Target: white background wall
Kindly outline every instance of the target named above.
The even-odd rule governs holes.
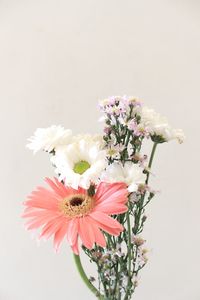
[[[200,300],[199,279],[200,275],[199,256],[200,251],[199,192],[199,118],[200,84],[199,80],[200,54],[200,4],[198,0],[127,0],[123,1],[117,0],[34,0],[0,0],[0,112],[1,138],[0,155],[1,159],[0,190],[0,300],[89,300],[94,298],[80,280],[73,264],[70,249],[65,244],[59,255],[54,254],[51,242],[43,243],[38,247],[23,228],[23,221],[19,218],[22,211],[22,202],[26,196],[38,184],[42,184],[43,177],[54,175],[47,157],[44,153],[33,157],[31,152],[25,149],[26,140],[36,128],[56,124],[62,124],[67,128],[71,128],[76,132],[100,132],[101,126],[97,121],[99,114],[97,108],[97,100],[113,94],[139,95],[146,103],[167,116],[175,127],[182,127],[187,135],[187,142],[180,147],[176,142],[160,146],[154,165],[155,180],[154,187],[163,191],[153,202],[148,211],[149,220],[146,226],[145,237],[151,250],[149,263],[141,275],[141,282],[134,299],[143,300]]]

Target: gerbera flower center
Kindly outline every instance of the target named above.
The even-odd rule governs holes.
[[[82,204],[84,200],[78,197],[74,198],[70,200],[70,205],[73,206],[78,206]]]
[[[76,163],[75,164],[73,169],[75,173],[77,173],[81,175],[90,168],[90,164],[86,161],[82,160]]]
[[[80,217],[89,213],[93,207],[94,203],[94,199],[86,194],[78,194],[68,197],[64,198],[60,205],[60,210],[66,215],[70,217],[73,217],[80,216]]]

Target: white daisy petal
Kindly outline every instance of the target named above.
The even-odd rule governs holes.
[[[58,125],[60,126],[53,125],[53,126],[46,128],[39,128],[35,131],[34,136],[30,137],[28,140],[30,143],[26,146],[31,150],[33,150],[34,154],[40,150],[43,150],[49,152],[53,151],[56,147],[70,143],[72,138],[72,134],[71,130],[65,130],[62,126]]]
[[[126,162],[124,166],[121,163],[115,162],[105,168],[107,169],[103,173],[101,179],[101,180],[109,183],[120,182],[124,182],[127,184],[129,192],[132,192],[137,191],[139,183],[140,184],[144,184],[145,182],[146,177],[144,173],[143,174],[143,169],[138,165],[134,164],[131,162]]]

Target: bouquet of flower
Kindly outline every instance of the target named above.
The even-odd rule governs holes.
[[[39,239],[53,237],[54,248],[57,252],[61,244],[65,239],[72,249],[76,265],[81,276],[87,286],[98,299],[121,300],[127,300],[131,298],[138,284],[138,275],[140,271],[147,264],[147,251],[145,247],[145,241],[141,235],[147,218],[145,212],[147,206],[157,192],[149,186],[149,181],[153,160],[157,146],[174,139],[181,143],[185,139],[182,131],[170,127],[166,119],[153,110],[146,107],[136,98],[114,96],[100,102],[100,109],[103,113],[104,135],[79,135],[73,136],[71,130],[66,130],[60,126],[54,126],[44,129],[37,129],[34,136],[30,138],[28,146],[35,153],[40,150],[46,151],[50,156],[50,160],[57,175],[54,179],[46,178],[47,187],[39,187],[29,195],[24,203],[25,207],[23,217],[28,219],[26,226],[28,230],[35,230],[40,229]],[[90,263],[95,264],[97,272],[96,278],[87,276],[81,263],[80,256],[80,249],[89,259]],[[152,142],[152,149],[150,155],[145,154],[143,145],[147,142]]]

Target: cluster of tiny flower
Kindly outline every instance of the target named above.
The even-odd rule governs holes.
[[[135,254],[134,262],[135,266],[135,268],[134,272],[137,274],[139,270],[143,268],[146,264],[148,260],[147,255],[146,255],[148,251],[145,247],[144,249],[144,245],[146,241],[139,235],[132,235],[132,242],[136,249]]]
[[[137,98],[121,97],[117,96],[115,97],[113,96],[109,98],[104,100],[100,104],[100,108],[104,115],[101,120],[105,121],[106,125],[104,132],[106,133],[105,140],[110,142],[113,146],[112,142],[116,136],[116,131],[121,131],[121,135],[127,136],[128,131],[134,136],[135,140],[138,138],[147,138],[151,137],[153,141],[160,143],[167,142],[176,138],[181,144],[184,139],[184,135],[182,130],[178,129],[172,129],[165,117],[163,117],[152,109],[149,108],[143,105],[141,101]],[[118,144],[122,142],[118,140]]]
[[[128,280],[128,275],[125,264],[122,269],[125,271],[119,273],[119,275],[116,271],[116,267],[122,259],[126,257],[127,251],[124,251],[122,246],[123,245],[118,243],[115,247],[104,249],[103,253],[100,251],[94,251],[92,257],[93,261],[98,261],[99,270],[101,274],[102,282],[103,280],[104,287],[107,291],[109,293],[113,295],[116,293],[116,289],[120,291],[121,294],[124,294],[126,292],[126,288]]]
[[[136,202],[140,201],[141,197],[143,197],[145,195],[147,199],[147,201],[151,200],[159,191],[157,191],[153,189],[148,185],[144,184],[140,184],[137,191],[131,193],[129,197],[130,202],[134,203],[138,203]]]

